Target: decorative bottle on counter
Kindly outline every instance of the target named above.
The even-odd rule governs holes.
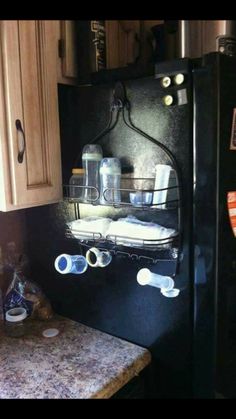
[[[27,315],[26,309],[22,307],[17,307],[7,311],[6,314],[5,329],[7,336],[12,337],[20,337],[24,336],[25,332],[25,325],[24,320],[26,319]]]

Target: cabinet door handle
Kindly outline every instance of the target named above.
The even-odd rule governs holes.
[[[23,160],[25,149],[26,144],[25,141],[25,135],[22,127],[21,122],[18,118],[15,122],[16,127],[17,131],[18,151],[18,162],[21,163],[23,162]]]

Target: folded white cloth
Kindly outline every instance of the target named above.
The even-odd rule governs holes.
[[[71,231],[74,236],[75,237],[79,239],[86,238],[105,238],[109,225],[112,221],[111,219],[102,217],[98,217],[90,216],[92,217],[87,217],[83,219],[79,219],[74,221],[67,224],[69,227]]]
[[[166,240],[176,234],[176,231],[173,229],[166,228],[160,225],[156,224],[152,222],[144,222],[139,220],[133,216],[128,216],[128,217],[119,219],[118,221],[114,221],[109,224],[108,230],[106,234],[108,239],[115,240],[117,244],[136,245],[142,245],[144,241],[145,244],[152,245],[164,244]]]
[[[139,220],[133,216],[127,216],[129,217],[119,219],[116,221],[112,221],[111,219],[102,217],[88,217],[83,219],[79,219],[67,224],[75,238],[82,239],[92,239],[106,238],[118,244],[122,244],[128,246],[142,246],[143,244],[154,245],[165,244],[166,240],[177,233],[174,229],[167,228],[152,222],[144,222]]]

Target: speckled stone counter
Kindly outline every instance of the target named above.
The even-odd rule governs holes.
[[[57,316],[53,319],[46,322],[27,320],[26,335],[22,338],[14,338],[6,337],[1,331],[0,336],[0,399],[7,399],[30,399],[68,399],[109,398],[151,362],[151,356],[148,350],[123,340],[62,317]],[[57,336],[48,338],[42,337],[42,331],[48,328],[56,328],[60,331]]]

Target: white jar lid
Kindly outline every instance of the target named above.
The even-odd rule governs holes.
[[[59,334],[59,330],[55,328],[51,328],[49,329],[45,329],[42,333],[43,336],[46,337],[54,337],[58,335]]]
[[[12,309],[11,309],[6,312],[6,320],[10,322],[18,322],[24,320],[27,316],[27,312],[25,308],[21,307],[17,307]]]
[[[170,289],[172,290],[167,290],[163,288],[162,287],[160,291],[165,297],[172,298],[177,297],[179,295],[180,291],[180,290],[176,288]]]

